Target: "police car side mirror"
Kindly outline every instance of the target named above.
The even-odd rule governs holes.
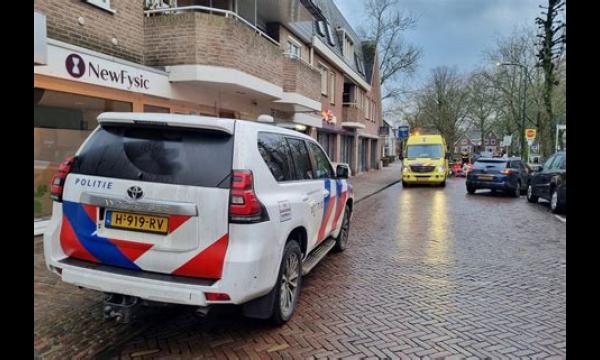
[[[348,165],[344,164],[338,164],[336,168],[336,174],[337,178],[343,179],[347,179],[349,176],[349,169]]]

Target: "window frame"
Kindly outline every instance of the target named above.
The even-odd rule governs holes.
[[[298,41],[290,36],[288,36],[288,53],[292,59],[293,58],[300,60],[302,55],[302,44]],[[297,55],[293,54],[290,50],[291,46],[292,47],[298,48]]]
[[[329,22],[325,22],[325,26],[327,41],[330,46],[335,47],[336,47],[337,43],[336,38],[335,40],[335,35],[333,31],[332,26]]]
[[[290,148],[285,135],[281,133],[269,131],[257,131],[257,137],[256,148],[259,153],[260,157],[264,163],[267,167],[273,179],[278,183],[288,183],[293,181],[297,181],[296,176],[297,178],[295,166]],[[282,138],[285,142],[287,151],[288,159],[287,164],[288,162],[289,172],[292,179],[286,180],[278,180],[273,173],[267,162],[260,153],[259,145],[260,135],[262,134],[266,134],[278,136]]]
[[[86,3],[96,7],[114,14],[116,13],[116,10],[112,9],[111,6],[110,0],[84,0]]]
[[[313,140],[306,140],[305,138],[306,145],[309,151],[309,156],[310,156],[313,173],[314,179],[312,180],[316,180],[335,179],[335,171],[327,154],[318,142]],[[321,152],[325,156],[330,172],[330,176],[321,178],[322,177],[317,177],[316,170],[317,172],[317,161],[314,154],[310,144],[314,144]]]
[[[317,66],[321,75],[321,85],[320,83],[321,89],[321,95],[328,96],[329,82],[329,67],[327,66],[323,63],[319,61]],[[326,85],[327,86],[323,87],[323,76],[325,72]]]
[[[286,182],[299,182],[312,181],[319,180],[314,178],[315,171],[312,160],[310,150],[306,142],[306,139],[298,137],[285,134],[285,135],[282,134],[286,141],[288,145],[288,149],[290,152],[290,157],[293,165],[294,179]],[[308,162],[311,174],[312,174],[313,178],[307,179],[299,179],[297,173],[296,162],[293,155],[291,151],[291,146],[289,142],[290,139],[297,140],[303,144],[308,156]]]
[[[329,69],[328,76],[328,87],[329,87],[328,91],[329,95],[329,101],[331,105],[335,105],[336,85],[336,79],[337,77],[335,72],[330,70]]]
[[[326,36],[327,31],[326,29],[326,25],[324,20],[317,20],[317,26],[316,24],[317,29],[317,33],[321,36]]]

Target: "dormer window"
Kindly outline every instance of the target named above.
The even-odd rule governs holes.
[[[365,75],[364,66],[362,61],[360,57],[355,53],[354,55],[356,66],[358,70],[361,75]]]
[[[324,21],[323,20],[319,20],[318,22],[317,20],[317,31],[320,36],[325,36],[326,34],[326,26]]]
[[[332,26],[328,23],[325,24],[326,30],[327,38],[329,45],[334,46],[335,48],[336,44],[335,36],[332,30]]]
[[[343,31],[343,52],[344,58],[348,61],[352,61],[352,57],[354,53],[354,43],[346,31]]]

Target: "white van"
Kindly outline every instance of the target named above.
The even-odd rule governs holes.
[[[64,282],[108,293],[104,316],[127,322],[137,305],[156,302],[193,305],[205,310],[214,304],[242,304],[245,316],[271,319],[280,325],[291,317],[298,300],[302,279],[332,248],[341,251],[346,248],[353,205],[353,191],[347,180],[349,168],[341,163],[334,169],[326,154],[314,139],[295,131],[251,121],[185,115],[136,113],[103,113],[98,118],[99,125],[85,141],[75,155],[66,159],[52,181],[53,214],[44,236],[44,255],[49,270],[59,275]]]

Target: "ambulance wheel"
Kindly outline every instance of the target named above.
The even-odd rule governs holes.
[[[409,187],[410,186],[407,182],[403,181],[402,182],[402,186],[405,187]]]
[[[275,287],[275,296],[272,316],[271,321],[276,325],[281,325],[288,321],[292,316],[298,301],[302,279],[302,255],[300,247],[297,241],[292,240],[287,242],[284,251],[277,281]]]
[[[333,251],[340,252],[344,251],[347,247],[350,225],[350,210],[347,205],[344,210],[344,213],[342,221],[341,229],[339,233],[337,238],[335,239],[336,243]]]

